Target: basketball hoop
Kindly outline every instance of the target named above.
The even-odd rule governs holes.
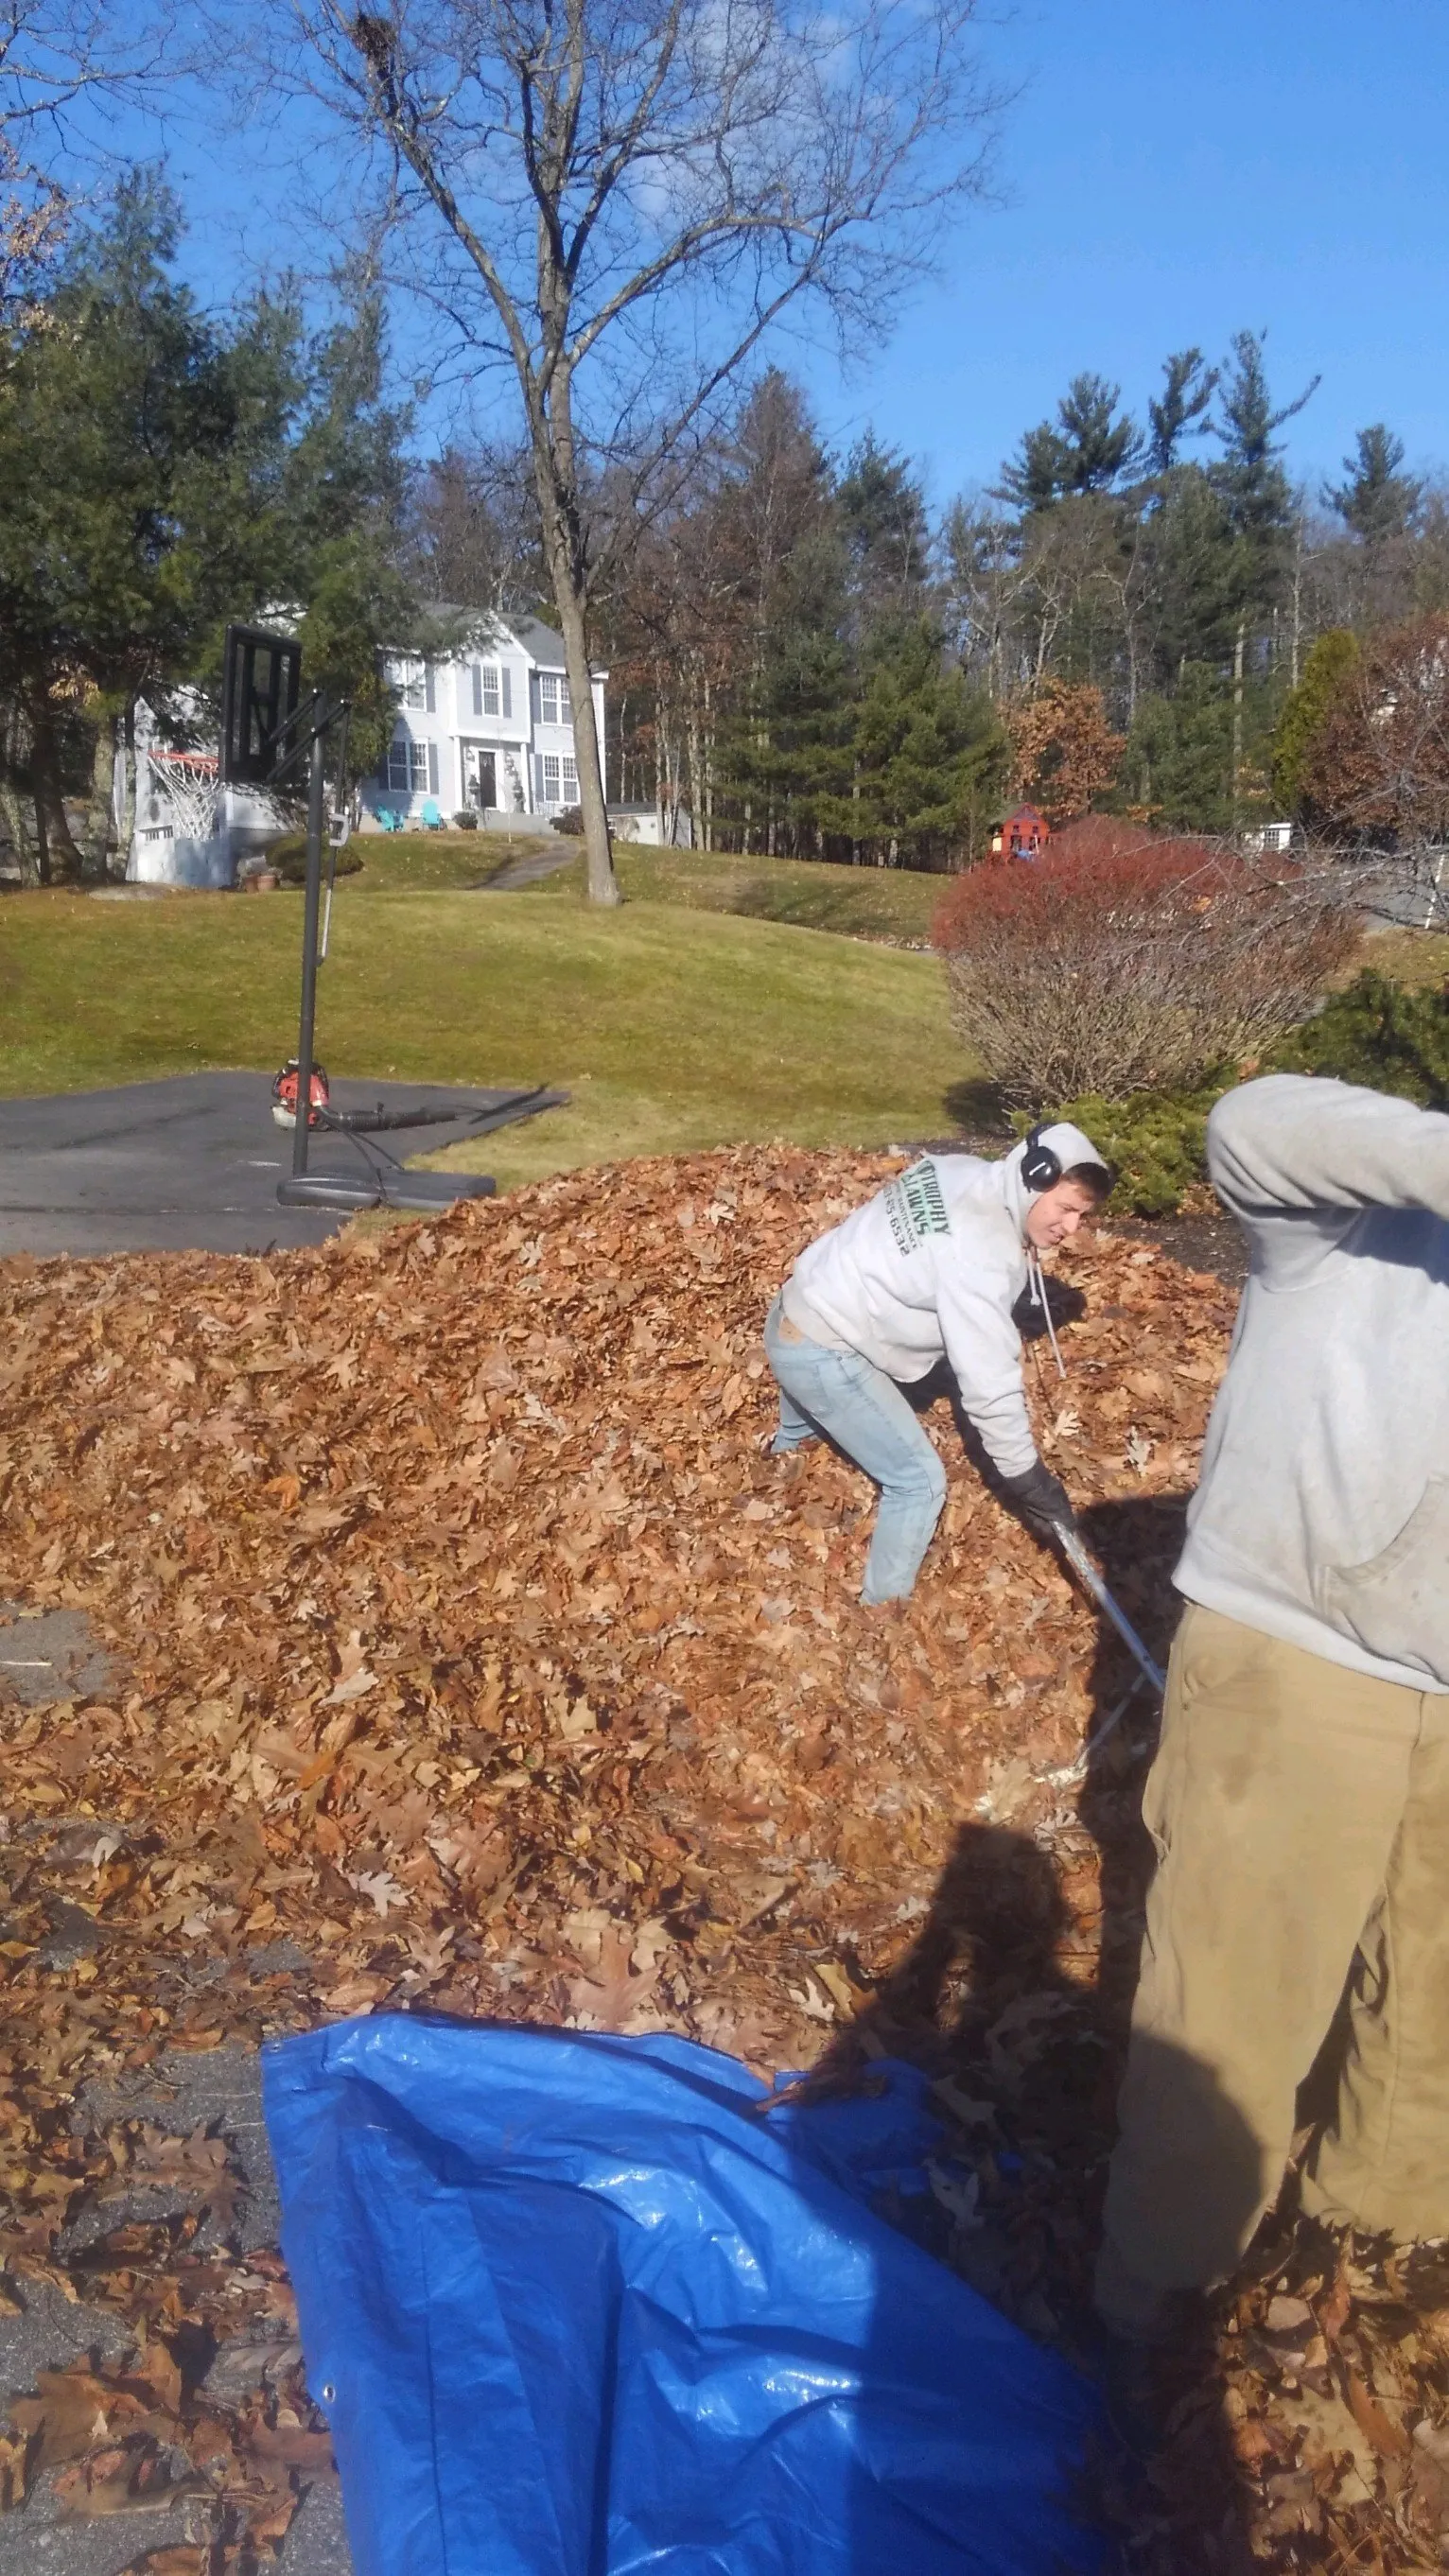
[[[301,646],[296,639],[262,630],[231,626],[226,629],[219,770],[222,784],[265,786],[277,783],[284,765],[290,766],[290,735],[296,721],[300,694]]]
[[[326,736],[338,727],[337,766],[345,774],[348,708],[314,692],[304,708],[301,702],[301,645],[295,638],[233,625],[226,629],[219,770],[221,784],[273,788],[306,760],[308,767],[308,816],[298,1053],[279,1074],[273,1090],[273,1115],[283,1124],[289,1109],[294,1133],[292,1173],[278,1184],[277,1199],[283,1206],[352,1209],[381,1206],[437,1210],[462,1197],[491,1195],[496,1184],[488,1176],[410,1172],[387,1156],[388,1170],[361,1153],[369,1173],[356,1176],[308,1171],[309,1132],[328,1123],[326,1076],[315,1060],[314,1038],[317,970],[326,949],[325,931],[319,947],[324,840],[331,843],[332,871],[351,827],[344,791],[329,826],[324,768]],[[330,923],[332,884],[329,877],[326,909]]]

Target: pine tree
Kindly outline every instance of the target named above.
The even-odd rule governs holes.
[[[37,865],[54,876],[105,865],[117,725],[129,742],[137,700],[176,714],[175,692],[217,680],[224,622],[296,603],[311,677],[346,688],[358,703],[362,752],[391,715],[376,656],[407,604],[393,567],[401,479],[400,424],[383,404],[380,309],[363,297],[310,349],[292,301],[259,297],[223,334],[173,275],[181,228],[174,199],[151,171],[125,178],[105,212],[75,238],[40,326],[0,342],[0,489],[0,694],[8,701],[4,734],[12,747],[27,743],[22,780],[12,749],[9,789],[25,788],[35,808]],[[78,851],[65,819],[64,793],[80,783],[77,761],[91,765],[91,827]]]
[[[1000,721],[983,692],[973,688],[962,671],[944,668],[939,631],[924,617],[876,633],[849,734],[850,792],[817,802],[821,823],[830,838],[878,864],[931,865],[963,849],[975,830],[977,838],[1006,783],[1009,750]]]
[[[1264,360],[1265,333],[1240,332],[1234,338],[1219,386],[1219,417],[1214,425],[1223,447],[1222,457],[1210,470],[1211,479],[1226,504],[1240,548],[1240,582],[1245,608],[1270,606],[1280,583],[1295,515],[1291,488],[1281,462],[1282,450],[1275,433],[1304,409],[1321,380],[1317,374],[1294,400],[1275,410],[1269,391]]]
[[[1272,751],[1272,779],[1276,799],[1287,813],[1304,811],[1303,774],[1311,759],[1318,736],[1341,695],[1346,678],[1360,659],[1358,639],[1346,629],[1331,629],[1316,639],[1307,657],[1300,684],[1286,699],[1275,730]]]
[[[1222,370],[1208,367],[1200,350],[1194,347],[1169,356],[1163,363],[1164,389],[1161,397],[1148,401],[1149,433],[1146,457],[1153,473],[1167,475],[1179,463],[1178,448],[1187,434],[1205,435],[1208,428],[1207,416]]]
[[[1405,454],[1404,442],[1380,422],[1356,433],[1355,455],[1342,460],[1346,483],[1324,489],[1323,498],[1357,538],[1370,545],[1405,536],[1413,530],[1423,509],[1424,487],[1422,481],[1400,474]]]
[[[834,496],[847,560],[854,632],[858,649],[863,649],[872,631],[886,621],[908,619],[920,612],[927,592],[930,568],[930,535],[923,495],[905,460],[879,444],[870,432],[852,451]]]
[[[1017,458],[1006,463],[992,497],[1002,498],[1024,512],[1039,511],[1068,496],[1110,492],[1141,461],[1142,435],[1130,416],[1117,411],[1121,388],[1098,374],[1084,372],[1075,377],[1058,405],[1056,423],[1044,422],[1023,436]]]

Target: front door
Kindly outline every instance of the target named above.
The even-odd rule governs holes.
[[[463,744],[465,801],[478,810],[494,809],[497,805],[495,754],[472,741]]]

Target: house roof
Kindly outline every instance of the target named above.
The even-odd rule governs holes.
[[[538,619],[527,616],[506,616],[454,603],[438,601],[427,603],[433,614],[441,619],[474,620],[480,625],[511,636],[535,667],[562,672],[567,668],[562,636]],[[592,668],[595,679],[607,679],[608,671],[595,664]]]
[[[537,619],[522,617],[504,621],[533,661],[544,667],[565,668],[565,650],[562,637]]]

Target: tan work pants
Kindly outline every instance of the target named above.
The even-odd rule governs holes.
[[[1172,1652],[1161,1743],[1144,1795],[1144,1819],[1158,1849],[1105,2215],[1097,2297],[1105,2315],[1131,2328],[1133,2295],[1204,2285],[1231,2272],[1280,2185],[1294,2130],[1296,2097],[1348,1988],[1349,2039],[1334,2118],[1311,2154],[1302,2195],[1309,2211],[1403,2240],[1449,2234],[1449,1698],[1369,1679],[1200,1607],[1188,1607]]]

